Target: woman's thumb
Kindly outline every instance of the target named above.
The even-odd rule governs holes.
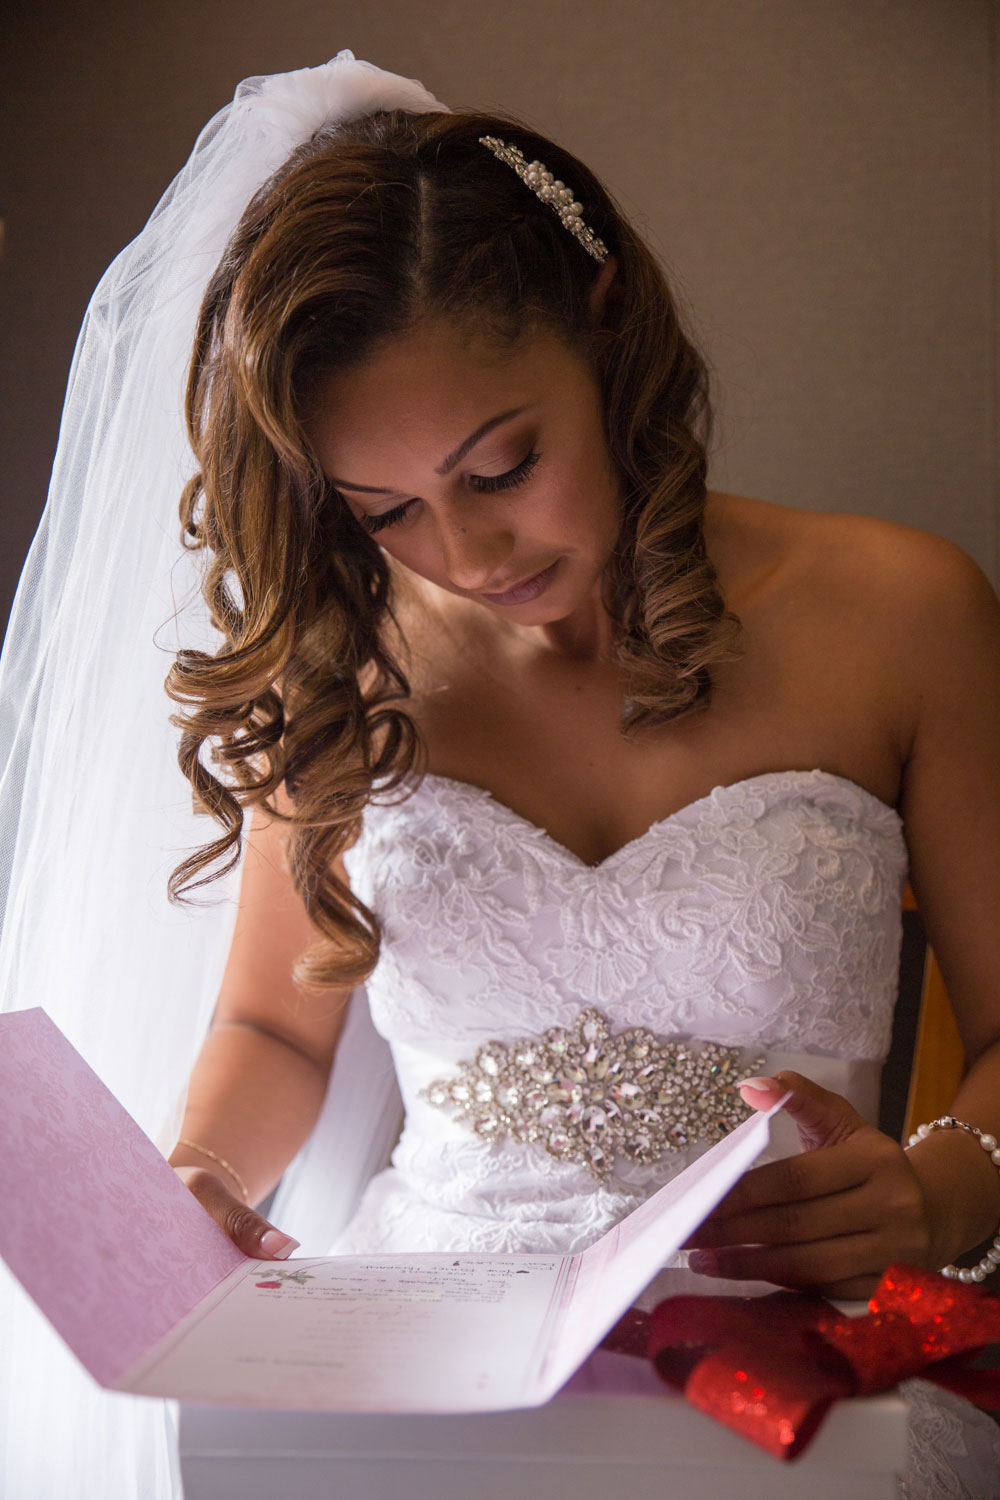
[[[255,1252],[255,1258],[268,1258],[285,1259],[289,1257],[294,1249],[299,1248],[300,1242],[286,1235],[269,1224],[265,1221],[261,1221],[263,1231],[258,1242],[259,1249]]]
[[[852,1135],[859,1129],[868,1127],[868,1123],[843,1096],[822,1088],[804,1076],[792,1071],[781,1071],[771,1077],[746,1079],[739,1086],[741,1094],[747,1103],[760,1110],[768,1109],[785,1093],[792,1095],[783,1108],[796,1121],[802,1150],[810,1150],[837,1144]]]
[[[203,1207],[244,1254],[253,1259],[285,1259],[299,1246],[299,1242],[281,1232],[254,1209],[233,1195],[221,1180],[205,1168],[173,1167]]]

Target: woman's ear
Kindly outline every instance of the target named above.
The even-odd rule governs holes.
[[[589,305],[592,321],[595,327],[600,325],[606,294],[618,268],[618,262],[615,257],[609,254],[601,266],[600,270],[591,287],[588,296]]]

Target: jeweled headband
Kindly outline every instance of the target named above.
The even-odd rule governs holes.
[[[606,246],[582,220],[582,205],[574,199],[572,191],[537,160],[527,163],[523,154],[518,147],[508,144],[496,137],[488,136],[479,138],[499,159],[512,168],[534,193],[556,211],[563,224],[598,262],[603,263],[609,253]]]

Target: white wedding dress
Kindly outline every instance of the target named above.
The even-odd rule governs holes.
[[[519,1140],[497,1128],[496,1105],[481,1106],[489,1135],[477,1134],[454,1104],[431,1103],[432,1084],[454,1080],[488,1043],[498,1056],[557,1027],[572,1031],[585,1009],[601,1011],[615,1034],[628,1028],[744,1049],[741,1060],[764,1072],[788,1066],[845,1095],[874,1122],[880,1068],[888,1050],[896,992],[908,855],[899,814],[861,786],[839,775],[818,769],[767,773],[722,787],[660,821],[597,866],[588,866],[542,830],[474,785],[428,773],[404,801],[368,806],[360,837],[345,859],[352,887],[377,915],[383,932],[380,960],[367,985],[373,1023],[391,1047],[407,1116],[390,1167],[373,1178],[331,1254],[453,1249],[546,1251],[583,1249],[705,1147],[674,1148],[652,1163],[616,1156],[612,1173],[599,1182],[577,1152],[554,1156],[543,1142]],[[903,1489],[909,1500],[984,1500],[1000,1493],[1000,1440],[991,1418],[921,1382],[909,1382],[912,1460]],[[772,1155],[795,1150],[794,1134],[778,1139]]]

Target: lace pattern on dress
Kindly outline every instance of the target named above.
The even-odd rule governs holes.
[[[730,1046],[880,1061],[887,1051],[896,992],[907,853],[899,815],[857,784],[823,770],[776,772],[720,788],[659,823],[597,867],[588,867],[539,829],[479,788],[430,775],[404,803],[368,808],[361,837],[346,858],[352,885],[377,914],[383,927],[383,953],[367,987],[375,1023],[391,1043],[409,1117],[390,1169],[376,1177],[334,1253],[434,1250],[569,1252],[584,1248],[684,1166],[692,1153],[674,1150],[653,1165],[618,1160],[607,1183],[597,1183],[582,1165],[553,1158],[537,1143],[479,1139],[419,1098],[421,1089],[496,1038],[508,1042],[575,1024],[588,1005],[601,1008],[617,1028],[644,1027],[658,1035],[695,1036]],[[1000,1495],[1000,1441],[991,1419],[951,1394],[913,1380],[902,1387],[910,1408],[910,1455],[901,1500],[985,1500]]]
[[[907,855],[900,817],[865,789],[830,772],[778,772],[720,788],[657,824],[596,867],[585,865],[545,833],[478,787],[428,773],[405,802],[367,809],[361,837],[345,858],[353,886],[377,914],[383,930],[381,959],[368,984],[374,1021],[385,1036],[432,1048],[456,1039],[472,1045],[573,1023],[583,1006],[598,1005],[620,1025],[642,1025],[662,1035],[695,1036],[725,1044],[816,1051],[879,1059],[887,1052],[895,997]]]
[[[380,960],[367,985],[373,1020],[392,1048],[408,1118],[390,1170],[373,1183],[349,1234],[354,1247],[581,1250],[677,1172],[702,1148],[671,1150],[653,1164],[617,1158],[608,1182],[597,1185],[583,1164],[554,1158],[536,1142],[481,1139],[420,1097],[421,1091],[493,1041],[508,1043],[558,1027],[572,1028],[587,1007],[599,1008],[615,1026],[734,1047],[881,1060],[887,1051],[895,999],[907,854],[900,817],[867,790],[830,772],[775,772],[720,788],[664,819],[594,868],[585,864],[546,833],[478,787],[428,773],[405,800],[366,809],[361,837],[345,858],[352,885],[380,919],[383,936]]]
[[[899,1486],[899,1500],[996,1500],[1000,1495],[1000,1430],[990,1417],[959,1396],[922,1380],[905,1381],[899,1388],[909,1408],[909,1447],[906,1472]]]

